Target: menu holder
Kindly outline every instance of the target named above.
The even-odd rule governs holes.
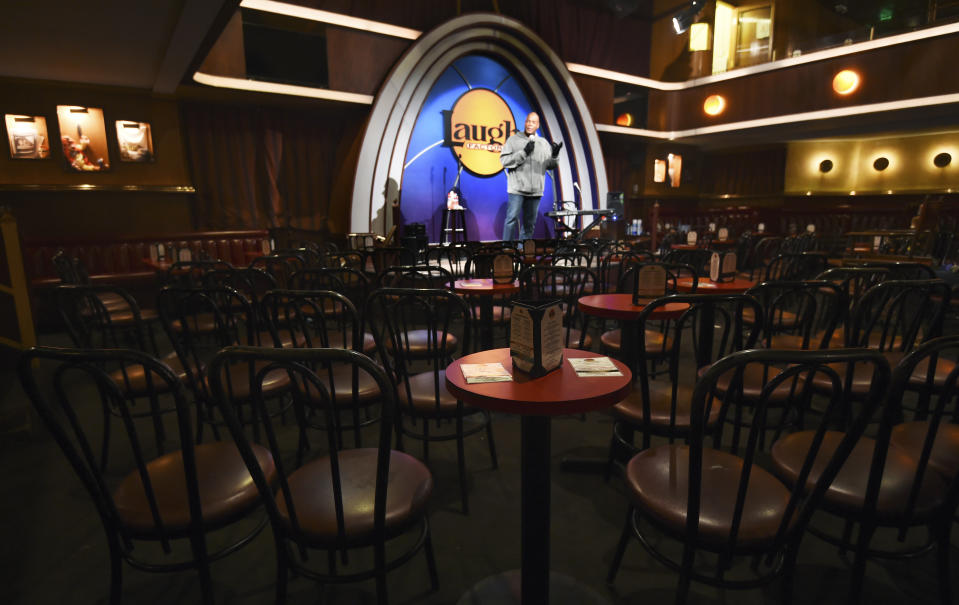
[[[638,306],[644,305],[651,300],[662,296],[666,294],[667,271],[663,266],[655,264],[647,264],[639,267],[636,276],[632,300],[632,304]]]
[[[535,256],[536,252],[536,244],[535,240],[531,239],[527,239],[522,242],[522,251],[524,255],[529,256]]]
[[[737,270],[737,258],[735,252],[724,253],[714,252],[711,257],[710,262],[710,280],[715,283],[730,282],[735,279]]]
[[[528,302],[516,301],[512,304],[510,331],[510,352],[514,368],[534,378],[543,376],[559,368],[563,361],[564,331],[562,322],[563,316],[560,301],[556,300],[547,302],[537,301]]]
[[[717,238],[722,241],[728,240],[729,236],[729,229],[724,227],[719,228]]]
[[[493,261],[493,284],[511,284],[516,278],[514,267],[513,258],[510,254],[502,253],[494,256]]]
[[[687,235],[687,245],[696,245],[698,237],[697,231],[689,231]]]

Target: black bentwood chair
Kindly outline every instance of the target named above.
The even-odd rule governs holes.
[[[625,469],[631,507],[606,581],[613,583],[631,534],[658,560],[680,574],[675,603],[685,603],[692,580],[724,588],[744,589],[761,586],[781,576],[784,602],[791,600],[793,569],[803,535],[811,517],[872,417],[880,408],[889,378],[889,366],[879,352],[862,350],[772,351],[759,349],[734,353],[714,363],[698,382],[692,397],[690,430],[687,443],[662,445],[645,450],[633,457]],[[810,431],[809,448],[797,462],[797,484],[804,488],[787,487],[775,474],[761,451],[765,433],[780,434],[789,428],[782,421],[784,415],[766,413],[773,404],[770,396],[785,385],[803,384],[788,401],[792,407],[810,409],[813,398],[812,380],[796,381],[797,375],[826,375],[835,388],[820,415],[806,414],[818,418],[818,425]],[[859,407],[852,410],[842,393],[842,379],[829,364],[860,364],[871,368],[875,378],[872,392]],[[745,404],[754,412],[753,420],[744,439],[724,442],[723,419]],[[752,364],[769,369],[758,400],[742,398],[742,379]],[[717,393],[717,383],[732,377],[721,396]],[[834,426],[846,427],[844,433],[828,432]],[[716,413],[720,421],[711,426],[709,418]]]
[[[221,412],[247,465],[272,523],[277,559],[276,604],[285,603],[289,572],[325,583],[343,583],[375,578],[378,604],[387,604],[386,573],[410,559],[421,547],[426,555],[431,585],[435,591],[438,583],[426,507],[434,484],[426,466],[411,456],[391,449],[395,403],[393,387],[383,369],[361,353],[339,349],[276,349],[230,346],[219,353],[211,364],[211,382]],[[382,414],[374,447],[344,449],[336,431],[341,394],[327,388],[328,372],[332,366],[348,366],[373,382],[381,394]],[[282,459],[277,425],[267,405],[263,385],[271,372],[281,371],[289,375],[297,422],[303,427],[309,414],[322,415],[328,428],[326,454],[291,466]],[[254,454],[257,445],[250,443],[237,417],[234,400],[225,391],[220,377],[226,367],[249,364],[261,368],[253,377],[251,407],[264,428],[265,443],[277,461],[277,492],[259,467]],[[352,571],[338,570],[337,550],[345,567],[349,564],[347,552],[367,547],[373,550],[374,567]],[[419,534],[413,545],[391,560],[387,560],[386,543],[418,527]],[[310,550],[326,550],[326,571],[309,561]]]
[[[199,573],[203,604],[214,603],[210,564],[250,542],[267,523],[246,518],[259,506],[259,497],[238,449],[231,443],[194,444],[191,420],[193,409],[186,401],[183,386],[168,366],[147,354],[129,349],[79,350],[41,347],[24,352],[19,361],[19,375],[28,396],[93,501],[105,530],[110,556],[110,604],[117,605],[122,601],[122,561],[137,569],[150,572],[170,572],[193,569]],[[106,367],[139,368],[153,404],[149,409],[160,409],[156,401],[161,391],[174,402],[165,409],[175,416],[180,449],[155,458],[143,448],[145,441],[129,401]],[[100,399],[103,406],[112,409],[121,419],[129,451],[128,462],[134,468],[116,485],[109,485],[94,454],[93,439],[103,428],[96,419],[87,422],[81,411],[91,395]],[[250,446],[245,453],[265,486],[272,485],[276,476],[272,453],[259,446]],[[214,531],[229,542],[215,552],[209,552],[206,536]],[[145,542],[159,543],[164,555],[160,559],[150,556]],[[115,465],[122,460],[117,453],[112,460]]]

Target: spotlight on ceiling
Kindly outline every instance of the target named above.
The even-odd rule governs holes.
[[[877,171],[883,171],[889,167],[889,160],[885,157],[879,157],[874,160],[873,164],[873,168]]]
[[[820,172],[827,173],[833,169],[834,163],[829,159],[825,159],[820,162],[819,167]]]
[[[933,162],[936,167],[943,168],[947,166],[951,163],[952,158],[950,154],[946,152],[943,152],[938,154],[934,157]]]
[[[679,10],[672,18],[672,23],[676,34],[682,34],[687,30],[704,7],[704,0],[691,0],[689,5]]]

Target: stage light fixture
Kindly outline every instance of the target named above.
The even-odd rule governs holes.
[[[681,9],[672,17],[672,24],[677,35],[683,33],[687,30],[704,7],[704,0],[692,0],[688,6]]]

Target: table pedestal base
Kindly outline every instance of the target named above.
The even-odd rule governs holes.
[[[521,570],[512,570],[485,578],[475,585],[457,601],[457,605],[521,605]],[[565,575],[553,572],[549,576],[550,605],[609,605],[610,601],[592,589]]]

